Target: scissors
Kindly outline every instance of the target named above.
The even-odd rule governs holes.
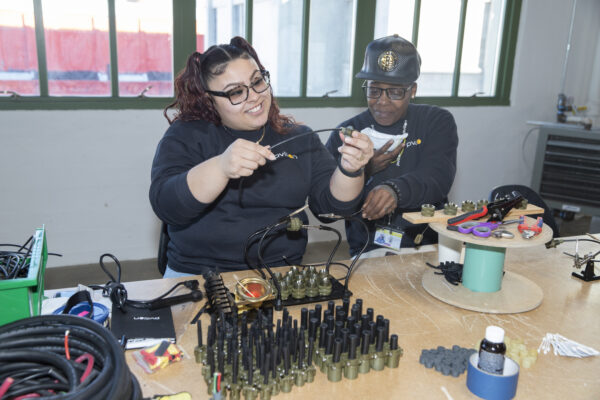
[[[499,223],[489,222],[484,222],[468,221],[457,225],[457,227],[459,232],[465,234],[472,234],[478,237],[482,237],[486,238],[492,235],[492,231],[498,228]]]
[[[505,230],[495,231],[501,225],[519,222],[519,220],[508,220],[510,221],[498,222],[484,222],[470,221],[464,222],[455,226],[448,226],[447,229],[457,231],[464,234],[472,234],[478,237],[486,238],[492,236],[499,238],[511,238],[515,236],[510,232]]]

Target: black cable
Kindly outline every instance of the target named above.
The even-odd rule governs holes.
[[[33,235],[29,237],[26,242],[22,245],[21,246],[17,252],[21,252],[27,245],[27,244],[31,243],[30,247],[29,248],[29,252],[28,250],[27,254],[30,254],[30,251],[33,244]]]
[[[347,128],[343,128],[323,129],[310,131],[294,136],[290,137],[279,142],[269,147],[271,151],[275,148],[279,146],[289,142],[312,134],[329,131],[342,131],[346,132],[350,129],[350,133],[352,130],[351,126]],[[241,208],[245,208],[242,201],[243,183],[245,177],[241,177],[239,181],[238,188],[238,203]]]
[[[306,136],[312,134],[329,131],[340,131],[343,129],[341,128],[334,128],[332,129],[324,129],[309,131],[286,139],[271,146],[270,148],[271,150],[277,147],[286,143]]]
[[[17,251],[6,251],[4,250],[0,251],[0,279],[9,279],[26,278],[29,272],[29,267],[31,260],[31,254],[34,244],[34,236],[30,236],[22,245],[12,244],[0,244],[0,247],[16,247]],[[63,256],[55,253],[46,253],[49,255],[54,255]]]
[[[462,278],[463,264],[457,263],[451,261],[442,262],[439,266],[435,266],[427,262],[425,264],[432,268],[441,271],[439,272],[434,272],[434,274],[439,275],[444,275],[445,279],[450,283],[456,286],[462,282]]]
[[[287,266],[291,266],[295,265],[302,268],[303,269],[311,266],[314,267],[318,267],[327,265],[327,262],[318,263],[302,264],[294,264],[290,263],[286,256],[282,256],[287,265]],[[346,270],[350,269],[349,268],[346,264],[339,262],[331,262],[330,265],[336,265],[341,266],[347,269]],[[333,278],[339,281],[345,281],[346,277],[347,276],[345,276],[340,278],[335,277]]]
[[[334,247],[330,253],[328,260],[325,265],[325,269],[327,274],[329,275],[329,270],[334,256],[341,243],[342,239],[342,234],[336,229],[331,227],[320,225],[318,227],[319,230],[325,230],[333,232],[337,234],[338,238],[336,245]]]
[[[569,242],[586,241],[591,242],[596,244],[600,244],[600,240],[590,239],[584,238],[580,238],[578,239],[556,239],[560,242]]]
[[[251,239],[265,232],[268,228],[268,227],[255,232],[248,236],[244,248],[244,259],[247,265],[250,269],[257,269],[263,279],[266,279],[266,275],[264,273],[261,268],[255,268],[249,259],[249,250],[251,243]]]
[[[348,291],[349,280],[355,266],[360,257],[365,251],[369,244],[369,229],[363,219],[355,216],[356,213],[349,217],[345,217],[344,219],[356,220],[360,222],[363,226],[365,230],[366,234],[366,239],[365,243],[359,252],[354,258],[349,268],[348,272],[346,276],[345,283],[344,287],[345,291]]]
[[[320,214],[319,216],[335,220],[345,219],[346,220],[357,220],[361,223],[365,230],[367,239],[366,239],[365,243],[350,265],[349,267],[342,263],[333,263],[334,264],[344,266],[348,270],[345,278],[344,279],[345,282],[344,289],[347,293],[348,290],[349,280],[352,273],[357,262],[368,246],[369,242],[369,231],[368,227],[364,221],[356,216],[360,211],[360,210],[348,216],[341,216],[333,214]],[[341,242],[341,233],[335,228],[320,225],[314,228],[335,232],[338,236],[338,240],[325,265],[327,274],[329,275],[329,267],[332,265],[332,260]],[[262,256],[260,258],[262,238],[259,247],[259,257],[262,263]],[[279,283],[277,282],[278,290],[279,293]],[[309,227],[303,226],[305,229]]]
[[[176,283],[173,287],[163,294],[155,298],[148,300],[134,300],[128,299],[127,291],[125,287],[121,282],[121,265],[118,259],[113,255],[108,252],[100,256],[99,264],[102,269],[111,280],[105,285],[89,285],[89,287],[95,290],[102,290],[103,296],[110,298],[112,303],[122,310],[125,304],[135,308],[152,309],[160,308],[163,306],[172,305],[167,303],[159,304],[161,300],[175,299],[176,296],[164,299],[171,293],[180,286],[184,286],[188,288],[194,293],[198,292],[199,282],[196,280],[189,280]],[[108,256],[115,262],[117,271],[117,279],[110,273],[104,264],[103,259]],[[196,301],[202,299],[201,292],[198,297],[188,298],[184,295],[180,297],[184,301]]]
[[[296,265],[301,268],[314,267],[319,267],[327,265],[327,262],[323,262],[304,264],[294,264],[290,263],[286,256],[282,256],[283,259],[287,266],[291,266]],[[349,266],[341,262],[331,262],[330,265],[337,265],[343,267],[347,270],[349,269]],[[340,279],[346,279],[344,278],[346,277],[342,278]]]
[[[70,315],[44,315],[20,320],[0,327],[0,380],[9,377],[16,379],[5,394],[6,399],[28,394],[39,394],[43,399],[80,400],[137,400],[142,398],[139,384],[127,366],[121,346],[109,330],[92,320]],[[92,373],[86,376],[84,382],[80,383],[88,361],[78,364],[75,360],[79,355],[87,353],[94,361]],[[49,344],[67,342],[63,346]],[[65,333],[68,329],[68,340],[65,340]],[[71,356],[67,359],[67,349]]]
[[[258,244],[257,255],[260,263],[268,272],[270,276],[276,287],[277,293],[275,304],[275,309],[280,311],[282,306],[281,291],[281,287],[278,279],[276,278],[271,269],[264,261],[262,255],[262,244],[266,236],[273,230],[282,225],[287,224],[287,220],[286,222],[279,222],[275,224],[268,228],[262,236]]]
[[[350,267],[344,263],[340,262],[333,262],[329,264],[332,265],[336,265],[346,268],[347,271],[348,269],[349,271]],[[345,279],[346,279],[346,277],[342,278]]]
[[[2,271],[5,275],[7,279],[14,279],[27,276],[33,244],[33,236],[30,236],[22,245],[6,244],[0,244],[0,246],[13,247],[18,247],[18,250],[14,251],[0,251],[0,266],[2,266]]]

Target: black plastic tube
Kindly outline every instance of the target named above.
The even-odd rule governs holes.
[[[142,399],[139,384],[127,366],[121,345],[110,331],[92,320],[71,315],[45,315],[20,320],[0,327],[0,369],[10,363],[11,369],[10,373],[21,376],[24,371],[37,369],[31,364],[42,365],[53,372],[45,378],[38,375],[34,382],[24,381],[10,388],[5,394],[8,399],[16,396],[12,390],[19,390],[19,396],[34,392],[45,393],[47,399],[132,400]],[[68,350],[72,356],[88,353],[92,354],[95,360],[92,372],[88,377],[84,385],[78,384],[83,370],[72,358],[68,361],[65,357],[65,347],[47,343],[64,340],[66,330],[69,330]],[[48,396],[45,388],[54,388],[66,384],[67,390],[55,396]],[[36,341],[45,342],[46,346],[27,347]],[[18,371],[16,366],[21,366],[24,370]]]

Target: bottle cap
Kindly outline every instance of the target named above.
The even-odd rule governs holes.
[[[493,343],[502,343],[504,340],[504,335],[505,333],[503,329],[497,326],[489,326],[486,328],[485,339]]]

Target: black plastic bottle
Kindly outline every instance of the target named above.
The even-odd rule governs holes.
[[[502,328],[495,326],[488,326],[486,329],[485,337],[481,342],[479,351],[478,368],[489,373],[501,375],[503,374],[506,347],[504,343],[504,331]]]

